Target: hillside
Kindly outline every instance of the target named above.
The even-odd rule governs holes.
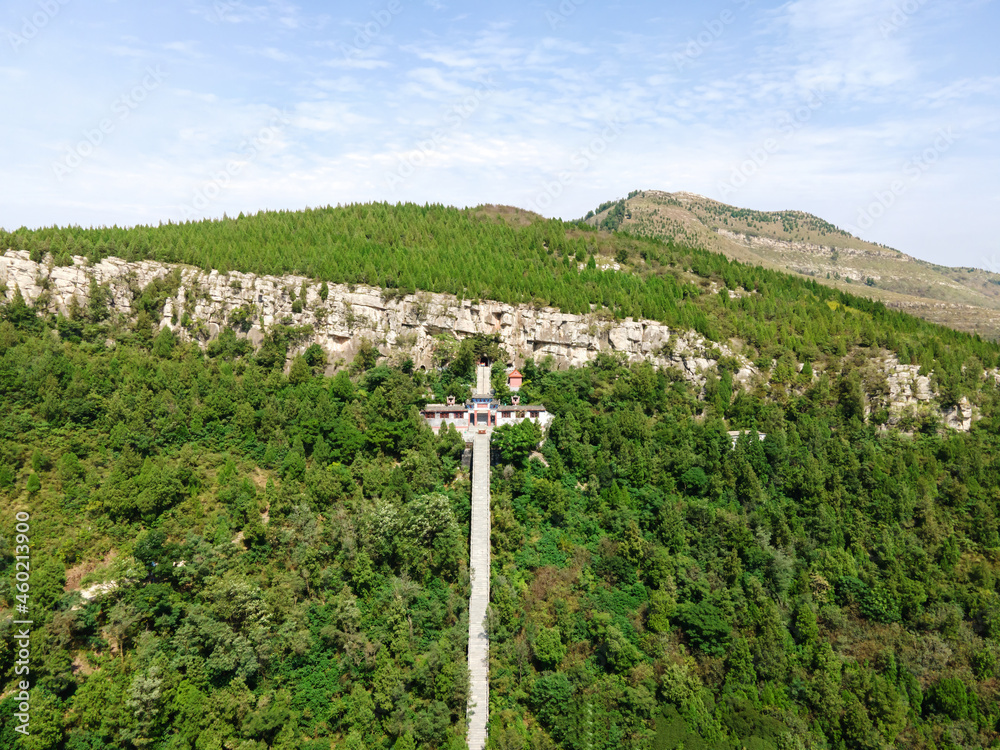
[[[881,300],[891,308],[904,310],[927,320],[995,339],[1000,337],[1000,275],[973,268],[951,268],[922,261],[898,251],[858,239],[815,216],[799,211],[763,212],[733,207],[698,195],[647,190],[633,192],[627,199],[606,203],[586,218],[588,222],[638,235],[658,237],[723,253],[730,258],[816,279],[819,283]]]
[[[507,209],[374,204],[155,227],[17,231],[0,236],[0,734],[0,749],[458,750],[466,746],[470,475],[462,460],[467,438],[450,428],[435,435],[419,415],[425,405],[469,397],[477,361],[491,358],[498,399],[509,405],[504,368],[515,363],[523,374],[522,403],[543,403],[554,419],[542,438],[531,423],[496,429],[490,493],[490,750],[989,748],[1000,735],[1000,345],[804,279],[673,242],[617,234]],[[18,626],[30,615],[30,741],[19,741]],[[30,556],[30,586],[16,575]]]
[[[792,350],[800,362],[842,354],[856,346],[882,346],[899,354],[900,361],[934,370],[936,360],[953,372],[970,355],[989,368],[995,366],[997,348],[976,338],[929,325],[864,298],[825,287],[816,282],[725,259],[722,255],[689,245],[595,231],[583,224],[548,221],[516,209],[485,207],[465,211],[439,206],[369,204],[291,212],[264,212],[252,216],[152,227],[83,229],[74,227],[0,233],[0,246],[29,253],[29,258],[59,267],[72,265],[74,254],[94,263],[108,256],[192,265],[201,269],[276,275],[294,274],[335,283],[368,285],[387,289],[394,296],[418,290],[539,307],[550,306],[570,314],[594,313],[613,320],[647,319],[685,330],[694,329],[706,339],[749,347],[752,356],[771,360],[769,349]],[[619,259],[628,273],[607,273],[601,269]]]
[[[27,251],[9,251],[0,257],[0,283],[20,292],[27,301],[62,313],[64,330],[71,331],[74,301],[89,300],[92,288],[100,288],[117,313],[130,317],[145,305],[136,296],[140,289],[157,289],[157,303],[150,323],[171,329],[179,339],[206,345],[229,327],[257,348],[265,345],[279,361],[320,346],[328,360],[327,374],[334,375],[340,364],[351,361],[366,341],[375,342],[392,362],[412,361],[414,368],[431,369],[438,365],[442,336],[495,336],[518,365],[529,359],[550,361],[555,368],[582,366],[604,354],[669,369],[699,388],[706,386],[722,360],[727,362],[737,386],[748,388],[764,380],[770,367],[734,350],[738,342],[709,341],[696,331],[673,328],[649,319],[616,318],[600,310],[578,315],[535,305],[514,305],[486,300],[462,300],[451,295],[422,292],[411,294],[355,285],[325,284],[300,276],[263,276],[235,271],[223,273],[149,261],[129,262],[111,257],[94,264],[77,255],[70,266],[52,266],[31,260]],[[866,368],[884,387],[871,395],[865,411],[892,426],[933,415],[951,428],[967,431],[978,412],[965,391],[948,397],[940,389],[940,378],[888,350],[868,350]],[[285,331],[287,352],[275,348],[278,332]],[[821,357],[810,364],[816,374],[827,366]]]

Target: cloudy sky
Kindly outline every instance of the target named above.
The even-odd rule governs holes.
[[[868,238],[942,264],[1000,268],[1000,246],[993,216],[1000,206],[1000,61],[994,36],[1000,27],[1000,0],[722,0],[697,3],[570,0],[455,3],[448,0],[382,0],[347,4],[274,0],[7,0],[0,11],[0,79],[5,105],[0,127],[0,226],[134,224],[376,200],[457,204],[506,203],[569,219],[633,189],[688,190],[751,209],[804,209]]]

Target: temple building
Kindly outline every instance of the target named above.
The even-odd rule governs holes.
[[[542,404],[520,404],[520,397],[516,392],[511,395],[511,405],[502,405],[494,396],[494,392],[490,384],[490,368],[481,364],[477,369],[477,387],[469,400],[458,405],[454,396],[448,396],[446,404],[429,404],[423,408],[422,415],[435,432],[451,423],[458,432],[477,432],[499,426],[518,423],[525,419],[535,421],[543,428],[548,426],[553,418]],[[520,388],[523,376],[515,370],[508,374],[508,386],[513,391]]]
[[[745,431],[728,431],[728,434],[732,443],[734,450],[742,434],[749,431],[743,430]],[[761,441],[765,440],[767,434],[756,431],[757,439]],[[754,431],[749,433],[753,435]]]

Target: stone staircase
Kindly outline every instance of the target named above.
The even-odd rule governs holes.
[[[468,746],[470,750],[485,750],[489,709],[489,642],[485,627],[485,619],[490,593],[490,436],[486,434],[476,434],[473,439],[472,503],[470,558],[471,591],[470,604],[468,661],[471,681],[470,703],[467,710],[468,726]]]

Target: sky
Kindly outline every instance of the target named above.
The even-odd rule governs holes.
[[[808,211],[862,237],[934,262],[1000,270],[1000,242],[993,212],[1000,209],[1000,64],[994,35],[1000,28],[1000,0],[724,0],[696,3],[567,0],[453,3],[448,0],[381,0],[348,4],[270,0],[7,0],[0,9],[0,85],[6,103],[0,125],[0,226],[149,224],[370,201],[513,205],[569,220],[638,188],[693,192],[747,209]]]

